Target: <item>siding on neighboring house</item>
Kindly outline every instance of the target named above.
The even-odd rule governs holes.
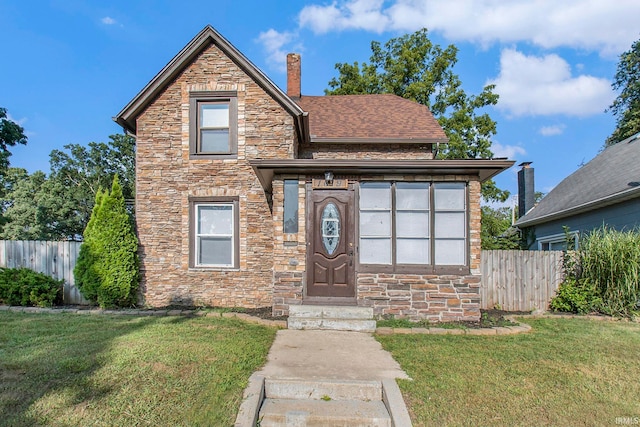
[[[535,239],[532,244],[531,249],[538,249],[538,245],[537,240],[550,236],[564,233],[564,226],[569,227],[569,232],[577,232],[581,234],[600,227],[604,224],[608,227],[620,230],[630,230],[636,227],[640,226],[640,199],[633,199],[618,204],[604,207],[599,209],[568,217],[536,225],[535,228]]]

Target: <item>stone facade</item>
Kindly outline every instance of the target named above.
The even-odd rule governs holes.
[[[296,174],[274,176],[270,192],[263,187],[250,163],[253,159],[294,159],[429,160],[434,156],[431,146],[416,144],[298,144],[294,119],[278,102],[214,44],[210,44],[183,69],[160,94],[155,97],[137,118],[136,189],[136,217],[140,246],[142,303],[152,307],[175,305],[197,305],[253,308],[271,306],[275,315],[287,315],[290,306],[304,302],[307,274],[307,218],[306,206],[313,176],[300,171]],[[469,175],[359,175],[341,176],[356,190],[361,181],[452,181],[468,183],[468,232],[469,266],[457,274],[389,273],[363,271],[355,260],[356,304],[373,307],[377,316],[392,315],[414,319],[425,318],[435,321],[474,320],[479,319],[480,249],[480,183],[477,176]],[[191,261],[195,244],[190,234],[194,223],[191,208],[193,198],[222,197],[237,200],[238,224],[237,243],[239,259],[235,268],[194,268]],[[218,158],[193,155],[190,148],[190,97],[197,92],[221,92],[237,94],[237,155]],[[284,180],[298,180],[298,233],[284,233]]]
[[[277,316],[286,315],[290,305],[298,305],[302,303],[306,275],[306,208],[305,204],[306,198],[306,176],[278,176],[273,183],[273,217],[274,239],[273,264],[273,313]],[[284,199],[283,184],[285,179],[293,179],[298,180],[298,233],[284,233],[283,223],[284,217]]]
[[[397,274],[358,273],[357,278],[358,305],[373,307],[375,315],[379,317],[393,316],[407,318],[414,320],[425,319],[436,322],[445,321],[477,321],[480,316],[480,276]]]
[[[382,317],[391,315],[413,319],[427,319],[431,321],[477,321],[480,316],[480,256],[481,252],[480,231],[481,210],[480,201],[480,182],[475,177],[464,175],[454,175],[420,176],[412,175],[349,177],[350,184],[357,185],[361,180],[374,181],[393,180],[397,181],[468,182],[469,246],[469,270],[455,274],[393,274],[361,272],[356,263],[356,296],[358,305],[373,307],[375,316]],[[287,315],[289,305],[302,304],[306,282],[306,237],[305,204],[308,187],[304,184],[312,178],[304,176],[280,176],[273,182],[274,196],[274,270],[273,311],[275,316]],[[298,179],[299,233],[293,234],[283,234],[283,179]]]
[[[248,161],[254,158],[293,158],[296,145],[293,118],[243,71],[212,44],[189,65],[151,104],[137,119],[136,188],[136,220],[139,233],[143,303],[150,306],[163,306],[172,304],[193,305],[260,307],[272,305],[273,229],[267,226],[271,217],[270,202]],[[190,243],[189,236],[190,219],[189,197],[234,196],[238,198],[239,214],[239,263],[237,269],[192,268],[189,264]],[[193,91],[219,91],[237,91],[238,143],[237,158],[217,159],[189,159],[189,94]]]
[[[401,159],[424,160],[433,159],[433,153],[430,146],[399,144],[365,144],[360,143],[356,144],[302,144],[299,150],[299,158],[318,159],[346,159],[381,160]]]

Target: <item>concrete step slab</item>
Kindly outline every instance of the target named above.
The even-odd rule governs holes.
[[[288,329],[305,330],[329,330],[344,331],[367,332],[375,332],[376,326],[375,320],[353,319],[323,318],[313,318],[291,317],[288,318]]]
[[[321,426],[325,427],[338,426],[363,427],[391,427],[391,419],[385,405],[380,401],[365,402],[361,401],[336,401],[285,399],[265,399],[260,410],[259,419],[261,427],[292,426]]]
[[[289,317],[316,318],[349,319],[358,319],[369,320],[373,319],[373,309],[370,307],[344,306],[332,306],[310,305],[291,305],[289,308]]]
[[[315,400],[330,399],[334,401],[341,400],[378,401],[382,400],[382,381],[343,380],[312,380],[290,379],[265,379],[265,397],[273,399],[310,399]]]

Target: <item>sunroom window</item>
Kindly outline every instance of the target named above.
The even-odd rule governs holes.
[[[360,184],[359,203],[359,260],[361,265],[372,265],[383,266],[391,270],[424,269],[431,266],[467,266],[467,218],[466,183],[456,182],[431,183],[427,182],[364,182]]]

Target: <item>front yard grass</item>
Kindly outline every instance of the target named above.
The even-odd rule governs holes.
[[[376,336],[385,349],[389,350],[413,380],[398,380],[415,426],[442,425],[501,425],[506,426],[527,425],[615,425],[618,417],[640,418],[640,362],[640,324],[618,322],[604,322],[582,319],[526,319],[533,328],[531,333],[504,336],[416,335],[394,335]]]
[[[194,426],[233,425],[249,375],[264,364],[269,349],[277,329],[243,322],[237,319],[201,317],[143,317],[60,314],[55,315],[0,312],[0,426],[116,426]]]

